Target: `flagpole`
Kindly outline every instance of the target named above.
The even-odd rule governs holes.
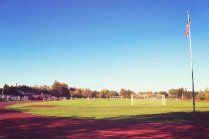
[[[190,49],[190,58],[191,68],[192,82],[192,92],[193,106],[193,116],[195,116],[195,99],[194,84],[194,77],[193,68],[193,64],[192,49],[192,44],[191,31],[190,26],[191,22],[190,21],[190,17],[189,12],[187,12],[189,27],[189,35]]]

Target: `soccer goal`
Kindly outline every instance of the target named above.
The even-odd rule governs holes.
[[[132,94],[131,97],[131,106],[137,106],[135,105],[141,106],[139,105],[147,106],[145,105],[149,106],[147,105],[152,106],[159,106],[159,105],[163,106],[167,106],[166,99],[165,95],[157,94],[141,95],[136,95]]]

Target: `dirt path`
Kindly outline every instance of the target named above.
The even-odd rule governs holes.
[[[1,101],[0,106],[0,138],[37,138],[98,138],[197,138],[201,139],[205,138],[209,138],[209,125],[185,124],[165,124],[153,122],[144,123],[135,121],[134,122],[117,120],[84,120],[69,118],[47,117],[32,115],[6,109],[5,108],[6,105],[11,104],[11,102],[2,103]]]

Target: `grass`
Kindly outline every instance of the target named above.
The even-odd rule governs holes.
[[[95,101],[83,99],[78,99],[76,100],[57,101],[43,102],[25,103],[21,104],[9,105],[8,108],[16,110],[27,113],[45,116],[68,117],[78,118],[85,119],[124,119],[128,118],[137,119],[145,115],[164,115],[171,113],[188,113],[192,112],[192,101],[183,101],[167,100],[167,106],[162,108],[160,101],[135,100],[135,105],[131,106],[130,100],[113,100],[109,101],[105,99],[96,99]],[[205,102],[196,102],[196,110],[200,112],[209,112],[209,103]]]

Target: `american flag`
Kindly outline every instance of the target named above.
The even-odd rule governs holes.
[[[190,18],[187,22],[186,26],[185,37],[188,38],[189,36],[190,23]]]

